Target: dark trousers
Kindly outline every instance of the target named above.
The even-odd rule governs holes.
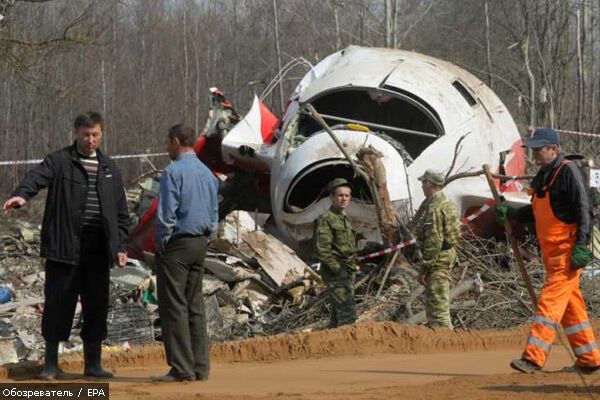
[[[202,283],[207,242],[204,236],[177,238],[169,241],[163,253],[157,256],[156,265],[159,313],[167,363],[171,368],[169,374],[182,378],[208,377],[210,370],[210,353],[206,322],[204,299],[202,293]]]
[[[42,319],[42,335],[46,341],[65,341],[69,339],[78,297],[80,297],[82,306],[83,325],[80,334],[82,340],[95,342],[105,340],[107,333],[107,320],[110,270],[104,237],[102,233],[83,233],[81,240],[81,246],[80,261],[78,265],[73,265],[47,260],[45,265],[44,308]]]

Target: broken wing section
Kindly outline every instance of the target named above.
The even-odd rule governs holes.
[[[199,159],[210,168],[213,173],[221,179],[219,208],[220,220],[233,209],[270,211],[269,191],[270,175],[270,160],[272,156],[271,145],[279,121],[256,96],[251,109],[245,118],[241,121],[233,106],[218,87],[210,88],[210,98],[211,105],[206,125],[193,149]],[[140,221],[130,232],[129,253],[133,258],[144,259],[144,253],[154,253],[155,241],[154,237],[156,212],[158,199],[154,198],[150,207],[140,217]]]
[[[223,140],[221,149],[224,161],[229,164],[241,169],[250,169],[263,172],[269,172],[274,153],[274,147],[272,144],[275,132],[279,124],[278,118],[255,96],[251,109],[248,113],[228,134]]]

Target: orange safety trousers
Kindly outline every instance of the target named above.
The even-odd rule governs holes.
[[[565,160],[559,167],[548,185],[542,188],[540,193],[534,193],[532,205],[536,223],[536,232],[540,245],[547,275],[546,280],[538,298],[537,309],[527,340],[527,344],[522,357],[542,367],[544,366],[560,323],[564,328],[571,346],[577,358],[577,365],[584,367],[600,366],[600,355],[579,286],[579,280],[582,269],[571,269],[571,256],[577,233],[577,224],[567,224],[557,219],[551,207],[549,191],[560,171],[569,162]]]

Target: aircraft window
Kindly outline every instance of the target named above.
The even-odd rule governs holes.
[[[452,84],[463,97],[472,108],[474,106],[478,103],[468,90],[459,80],[453,82],[453,84]]]
[[[306,173],[300,175],[299,179],[291,184],[286,197],[286,211],[293,213],[300,212],[321,200],[329,195],[326,189],[329,182],[338,176],[347,179],[351,184],[353,188],[352,195],[354,201],[371,203],[372,199],[368,185],[362,178],[355,177],[352,168],[347,162],[341,161],[335,161],[335,163],[327,162],[316,168],[312,165]]]
[[[332,126],[343,122],[354,122],[370,126],[372,130],[384,133],[396,141],[400,142],[413,159],[419,156],[423,150],[433,143],[443,132],[436,114],[424,103],[404,94],[385,89],[379,89],[377,93],[371,88],[345,88],[327,93],[311,102],[318,112],[324,115],[324,119]],[[310,136],[316,132],[321,131],[321,127],[309,116],[305,115],[300,120],[299,135]]]

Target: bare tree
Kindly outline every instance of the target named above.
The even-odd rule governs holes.
[[[394,46],[394,25],[395,27],[394,19],[395,15],[394,8],[394,0],[385,0],[385,16],[384,25],[385,47],[390,48]]]
[[[592,1],[558,0],[345,0],[312,1],[244,0],[77,0],[77,7],[72,0],[0,0],[0,89],[0,135],[7,146],[0,146],[0,160],[35,158],[72,140],[70,122],[76,113],[90,109],[100,110],[106,115],[106,149],[112,153],[162,150],[166,127],[186,119],[197,128],[202,127],[206,113],[209,86],[219,85],[242,115],[250,106],[254,92],[261,92],[288,60],[302,57],[315,64],[329,54],[349,44],[403,48],[429,54],[456,63],[489,83],[509,108],[520,127],[543,124],[559,127],[597,131],[600,127],[600,67],[597,54],[600,50],[600,0]],[[282,112],[285,98],[305,71],[298,67],[279,80],[273,96],[265,100],[277,112]],[[25,166],[0,170],[0,187],[7,189],[25,170]],[[123,171],[134,176],[140,164],[133,161]]]
[[[494,85],[492,69],[491,47],[490,40],[490,25],[489,12],[488,1],[487,0],[484,2],[485,22],[486,30],[485,28],[486,35],[485,33],[486,41],[486,55],[488,74],[488,84],[493,90]]]
[[[277,0],[273,0],[274,29],[275,48],[276,52],[277,66],[277,70],[279,74],[282,70],[282,66],[280,44],[279,35],[278,12],[277,4]],[[282,76],[279,85],[279,108],[280,112],[283,112],[284,108],[283,79]]]
[[[328,0],[333,13],[334,26],[335,34],[335,51],[339,50],[342,46],[341,37],[339,17],[339,9],[338,9],[341,4],[341,0]]]

